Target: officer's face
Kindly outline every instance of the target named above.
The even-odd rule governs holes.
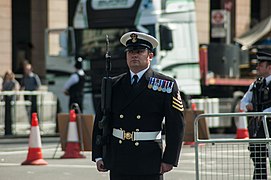
[[[270,75],[271,73],[271,65],[267,65],[269,64],[265,61],[259,61],[256,67],[257,73],[258,76],[261,77],[266,77]]]
[[[128,66],[132,72],[136,73],[148,67],[153,57],[153,53],[148,51],[147,49],[139,49],[135,50],[128,50],[126,53],[126,57]]]

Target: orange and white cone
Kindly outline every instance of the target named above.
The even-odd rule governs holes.
[[[249,135],[247,127],[247,117],[245,116],[240,116],[236,122],[237,131],[236,132],[236,139],[248,139],[249,137]]]
[[[75,110],[70,110],[70,119],[68,129],[67,141],[65,149],[65,154],[60,158],[85,158],[85,156],[81,154],[80,153],[80,149],[81,151],[80,145],[77,128],[76,119],[76,115]]]
[[[29,146],[27,158],[23,163],[22,161],[22,165],[47,165],[48,163],[44,160],[43,159],[42,154],[41,143],[41,139],[40,135],[39,126],[38,122],[37,113],[32,113],[31,130],[29,140]]]

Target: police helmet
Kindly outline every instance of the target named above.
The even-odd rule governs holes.
[[[260,51],[256,53],[256,54],[258,61],[270,61],[271,63],[271,54],[266,52]]]
[[[82,63],[83,59],[80,57],[79,56],[76,60],[75,65],[74,64],[75,68],[80,69],[82,68]]]

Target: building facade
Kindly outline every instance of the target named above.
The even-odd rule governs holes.
[[[17,73],[21,73],[20,68],[21,64],[24,60],[28,60],[33,66],[35,72],[43,79],[45,79],[46,73],[44,47],[44,33],[46,28],[64,28],[72,24],[72,16],[77,3],[79,0],[23,0],[0,0],[0,56],[1,60],[0,73],[1,77],[7,69],[11,69]],[[230,17],[231,21],[230,26],[230,40],[232,43],[234,38],[240,36],[258,22],[271,15],[270,9],[271,5],[271,1],[267,0],[195,0],[196,5],[197,21],[198,34],[199,44],[208,44],[211,42],[219,42],[224,43],[226,39],[220,38],[211,38],[211,32],[212,10],[227,9],[230,13]]]

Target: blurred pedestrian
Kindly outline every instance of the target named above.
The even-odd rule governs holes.
[[[64,94],[68,96],[69,96],[69,109],[73,108],[71,107],[73,103],[77,103],[82,113],[83,111],[83,102],[84,92],[85,74],[84,70],[82,68],[83,59],[80,56],[78,59],[77,57],[75,64],[74,63],[75,71],[74,73],[73,73],[65,84],[64,87]]]
[[[33,72],[32,65],[30,64],[26,64],[24,70],[23,78],[21,80],[21,90],[28,91],[35,91],[39,90],[40,86],[41,86],[41,82],[39,76],[35,73]],[[31,118],[32,113],[36,112],[37,114],[37,95],[33,94],[34,95],[26,95],[24,96],[25,100],[29,100],[31,103],[31,108],[29,113],[30,113],[29,117]]]
[[[6,71],[6,72],[3,79],[2,87],[2,91],[18,91],[20,90],[20,86],[19,82],[15,79],[15,74],[10,70]]]
[[[12,114],[12,110],[11,112],[12,107],[11,102],[15,100],[16,100],[16,95],[14,94],[7,95],[9,94],[6,95],[5,94],[3,99],[5,103],[5,135],[12,135],[12,121],[13,123]],[[10,70],[7,70],[5,74],[3,80],[2,87],[2,91],[18,91],[20,90],[20,86],[18,82],[15,78],[15,74]]]
[[[245,94],[241,101],[240,107],[242,111],[248,112],[246,111],[253,112],[271,112],[271,54],[266,52],[258,52],[257,55],[258,63],[256,68],[258,77],[256,81],[250,85],[249,89]],[[267,179],[267,166],[266,162],[268,153],[267,154],[266,144],[257,143],[251,143],[249,147],[250,152],[250,156],[253,161],[254,165],[254,172],[253,179]],[[265,132],[262,120],[263,119],[258,117],[254,117],[249,119],[248,127],[249,133],[250,138],[266,138]],[[271,122],[269,118],[267,121],[269,133],[269,137],[271,132]]]

